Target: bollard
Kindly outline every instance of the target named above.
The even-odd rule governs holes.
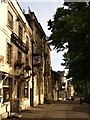
[[[81,97],[80,100],[80,104],[83,104],[83,101]]]

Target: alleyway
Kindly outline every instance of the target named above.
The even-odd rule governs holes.
[[[40,119],[45,119],[43,118],[47,119],[45,118],[51,119],[58,118],[59,120],[63,120],[67,119],[68,120],[73,118],[73,120],[89,120],[90,118],[90,105],[84,104],[80,105],[78,101],[59,101],[55,102],[51,104],[38,105],[38,106],[31,108],[26,109],[28,110],[24,110],[21,112],[22,118],[22,120],[26,119],[29,120],[31,117],[31,120],[34,120],[35,118],[39,120]]]

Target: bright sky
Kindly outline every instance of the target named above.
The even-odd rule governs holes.
[[[62,2],[60,2],[57,0],[52,0],[52,3],[51,0],[43,0],[43,3],[42,0],[37,0],[37,2],[34,0],[24,0],[26,1],[22,0],[18,0],[22,9],[25,9],[26,14],[28,10],[28,6],[32,12],[34,12],[38,20],[46,34],[48,36],[50,35],[50,31],[48,29],[47,22],[48,20],[53,18],[53,14],[54,15],[56,10],[58,7],[62,7],[63,5],[63,0],[59,0]],[[58,54],[55,50],[52,50],[51,55],[51,64],[52,68],[54,71],[58,71],[58,70],[62,71],[64,68],[65,67],[61,66],[62,59],[62,57],[63,59],[62,54],[64,54],[59,52]]]

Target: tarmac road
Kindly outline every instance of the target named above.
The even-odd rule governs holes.
[[[23,118],[87,118],[88,120],[89,116],[89,105],[87,104],[83,104],[81,105],[77,102],[72,101],[68,102],[63,102],[57,101],[59,102],[55,102],[52,104],[48,104],[40,105],[36,107],[32,108],[32,110],[30,110],[27,112],[22,111],[22,113],[21,113]],[[28,113],[29,111],[29,115]]]
[[[19,119],[26,120],[31,120],[29,119],[33,120],[38,119],[38,120],[45,119],[45,120],[47,119],[51,120],[53,119],[57,120],[55,119],[62,120],[90,120],[90,105],[86,104],[84,104],[80,105],[79,102],[75,101],[56,101],[58,102],[54,102],[51,104],[37,105],[39,106],[33,107],[31,109],[31,107],[26,110],[24,110],[21,112],[22,118]]]

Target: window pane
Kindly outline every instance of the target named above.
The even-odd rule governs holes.
[[[23,89],[23,96],[24,98],[28,98],[28,82],[27,80],[24,84]]]
[[[30,64],[29,63],[29,60],[27,56],[26,57],[26,65]]]
[[[10,97],[10,88],[3,88],[3,101],[5,102],[9,101]]]
[[[29,40],[27,36],[26,37],[26,46],[29,47]]]
[[[7,63],[10,64],[11,64],[11,45],[9,44],[7,44]]]
[[[10,12],[9,10],[8,12],[8,24],[11,29],[13,29],[13,17],[11,13]]]
[[[0,95],[3,95],[3,91],[0,87]]]
[[[24,88],[24,97],[26,97],[27,99],[28,95],[28,88]]]
[[[10,82],[9,78],[3,80],[3,85],[6,86],[10,86]]]
[[[22,41],[22,29],[20,25],[19,28],[19,37]]]
[[[22,58],[21,52],[18,51],[18,60],[21,64],[21,60]]]

